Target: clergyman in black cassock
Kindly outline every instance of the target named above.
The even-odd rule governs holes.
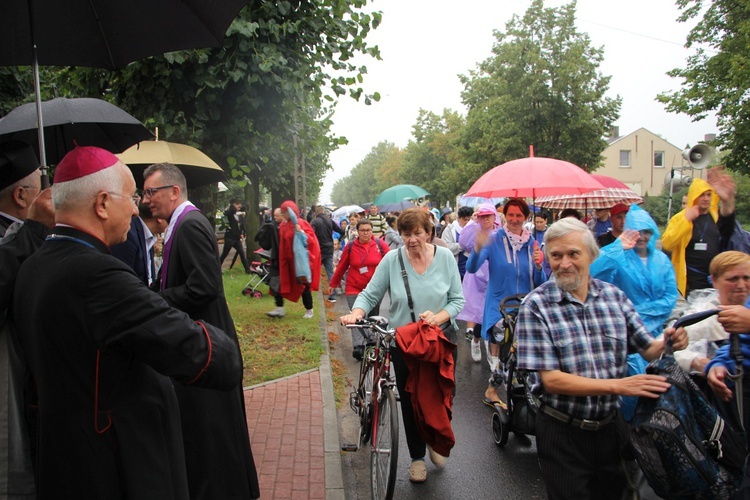
[[[52,190],[57,224],[44,244],[21,266],[16,283],[14,307],[17,337],[38,388],[38,450],[35,470],[38,498],[155,499],[185,499],[189,497],[178,405],[172,382],[226,390],[235,389],[242,370],[238,347],[220,329],[193,320],[146,288],[126,265],[110,255],[108,246],[124,241],[135,209],[132,198],[136,187],[130,171],[110,153],[97,148],[79,147],[67,155],[58,165]],[[88,188],[77,181],[90,175]]]
[[[154,217],[169,220],[165,239],[164,260],[157,279],[152,286],[173,306],[185,312],[192,318],[201,318],[221,328],[233,342],[238,343],[233,321],[226,302],[218,256],[218,246],[214,232],[207,219],[188,201],[185,178],[176,166],[169,164],[156,164],[144,170],[144,192],[143,203],[148,205]],[[229,393],[184,386],[175,386],[180,406],[191,500],[240,499],[260,497],[257,473],[250,445],[241,380],[239,375],[237,388]]]

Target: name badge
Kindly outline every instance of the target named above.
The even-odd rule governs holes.
[[[697,251],[707,251],[708,247],[707,243],[704,242],[694,243],[694,250]]]
[[[366,274],[368,272],[368,268],[369,267],[365,267],[367,266],[359,268],[360,275],[361,274]]]

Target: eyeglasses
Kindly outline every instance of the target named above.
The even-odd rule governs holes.
[[[130,198],[137,207],[141,200],[141,198],[138,194],[131,196],[123,195],[118,193],[110,192],[107,193],[110,194],[110,195],[123,198]]]
[[[25,189],[33,189],[40,190],[42,189],[41,186],[23,185],[19,187],[21,187]]]
[[[174,185],[164,185],[166,186],[161,186],[153,188],[143,190],[143,199],[150,198],[158,191],[164,189],[166,189],[174,187]]]
[[[358,232],[361,233],[371,233],[372,231],[372,229],[359,229]]]

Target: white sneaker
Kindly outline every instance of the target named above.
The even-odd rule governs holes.
[[[314,313],[313,309],[307,309],[303,316],[304,319],[311,319],[314,317]]]
[[[285,311],[284,307],[277,307],[271,311],[266,312],[267,316],[272,317],[280,317],[278,318],[285,316]]]
[[[475,339],[471,341],[471,356],[474,362],[478,362],[481,361],[481,345],[479,341]]]

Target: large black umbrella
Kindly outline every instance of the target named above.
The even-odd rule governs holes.
[[[119,153],[142,140],[153,138],[153,134],[146,129],[140,121],[116,106],[100,99],[86,98],[78,98],[72,99],[59,98],[41,103],[44,117],[44,141],[47,159],[53,164],[57,164],[66,153],[74,148],[74,141],[81,146],[97,146],[115,153]],[[0,120],[0,143],[13,138],[36,146],[35,150],[39,154],[37,138],[38,134],[36,108],[35,103],[28,103],[14,109]]]
[[[119,69],[131,62],[145,57],[183,49],[220,46],[227,29],[247,0],[1,0],[0,5],[0,65],[31,65],[34,73],[39,130],[40,158],[43,169],[46,164],[43,136],[43,127],[38,70],[39,65],[81,66]]]

